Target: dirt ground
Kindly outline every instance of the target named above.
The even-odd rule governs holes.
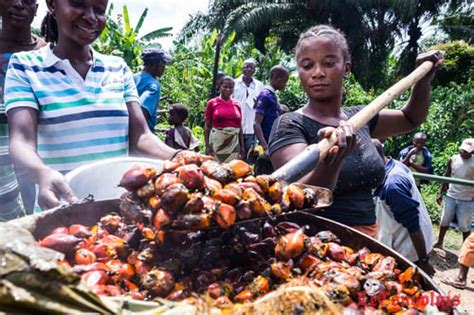
[[[458,252],[450,249],[441,249],[435,248],[430,255],[430,261],[437,272],[433,278],[436,283],[444,292],[446,294],[452,297],[456,295],[460,295],[461,306],[458,310],[463,314],[474,315],[474,268],[471,268],[468,277],[466,288],[463,291],[441,283],[441,279],[448,277],[452,277],[456,276],[458,272],[457,255]]]

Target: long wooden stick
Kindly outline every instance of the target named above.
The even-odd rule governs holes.
[[[433,68],[433,64],[430,60],[423,63],[407,76],[389,88],[356,114],[347,121],[353,125],[354,131],[355,132],[364,126],[384,108],[395,99],[416,83]],[[315,144],[310,145],[303,151],[272,174],[276,179],[282,180],[288,182],[296,182],[315,168],[320,159],[323,159],[328,155],[329,149],[337,143],[337,136],[334,135],[330,138],[326,138]]]

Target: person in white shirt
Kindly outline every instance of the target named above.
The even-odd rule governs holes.
[[[255,109],[254,107],[256,98],[262,90],[264,86],[261,82],[253,77],[256,69],[256,61],[253,59],[246,59],[243,64],[242,75],[235,79],[235,86],[232,98],[238,101],[241,107],[242,117],[242,125],[244,140],[245,159],[247,159],[248,152],[255,141],[255,137],[253,125],[255,116]]]

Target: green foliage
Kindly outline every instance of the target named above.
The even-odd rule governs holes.
[[[399,151],[404,147],[411,144],[414,133],[418,131],[424,131],[428,136],[427,145],[433,156],[433,165],[435,174],[441,175],[444,174],[447,159],[456,152],[462,140],[472,135],[472,130],[474,130],[474,84],[472,80],[467,83],[459,85],[451,82],[447,87],[440,86],[432,90],[431,103],[427,120],[416,130],[411,133],[390,139],[386,144],[385,149],[387,154],[398,158]],[[401,108],[408,98],[408,94],[404,94],[400,99],[394,102],[392,108]]]
[[[474,78],[474,45],[469,45],[463,41],[454,41],[436,45],[432,49],[440,50],[445,52],[445,58],[444,65],[438,72],[434,81],[435,85],[441,85],[446,86],[449,82],[463,83],[467,83],[470,78]]]
[[[301,86],[299,78],[295,73],[290,76],[287,84],[285,90],[278,92],[278,99],[281,104],[287,105],[290,111],[295,111],[303,106],[308,103],[308,97],[304,92]]]
[[[464,40],[471,44],[474,44],[474,6],[470,5],[466,3],[466,5],[459,6],[450,8],[443,16],[438,17],[434,20],[434,24],[439,25],[442,30],[449,35],[450,40]]]
[[[112,3],[107,14],[108,18],[106,26],[100,37],[94,44],[95,49],[105,54],[114,55],[122,57],[129,66],[133,72],[138,72],[141,62],[139,57],[143,47],[152,44],[158,45],[153,41],[162,37],[171,36],[170,32],[172,28],[168,27],[155,30],[139,38],[139,33],[147,16],[148,10],[147,8],[144,9],[135,27],[131,26],[127,7],[125,4],[122,9],[122,14],[117,15],[117,20],[112,19],[113,4]]]
[[[373,92],[366,92],[361,85],[357,81],[352,73],[348,76],[350,77],[344,81],[344,97],[343,102],[344,106],[363,105],[369,104],[374,98]]]
[[[421,190],[421,194],[424,202],[427,209],[432,222],[435,223],[439,223],[441,216],[441,210],[439,206],[436,201],[440,186],[440,184],[433,182],[423,185]]]

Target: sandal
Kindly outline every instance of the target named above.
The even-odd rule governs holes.
[[[463,290],[466,286],[466,284],[465,282],[461,282],[454,278],[445,278],[440,281],[443,283],[449,285],[455,288]]]

